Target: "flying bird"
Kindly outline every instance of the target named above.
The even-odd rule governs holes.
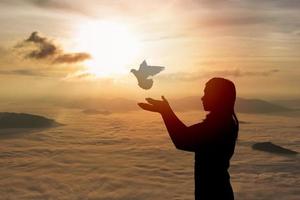
[[[137,78],[138,84],[141,88],[146,90],[150,89],[153,85],[153,80],[148,77],[153,76],[157,74],[163,70],[164,70],[165,67],[157,66],[151,66],[147,65],[146,61],[144,60],[140,65],[139,70],[133,69],[131,69],[131,71],[135,76]]]

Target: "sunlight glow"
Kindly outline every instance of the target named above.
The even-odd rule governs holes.
[[[137,56],[139,48],[139,43],[137,37],[133,35],[125,25],[117,23],[104,21],[91,21],[80,24],[78,32],[76,38],[78,45],[78,49],[86,52],[91,54],[92,58],[84,63],[87,68],[87,72],[98,77],[109,77],[123,74],[128,73],[128,68],[126,68],[126,65],[130,64]]]

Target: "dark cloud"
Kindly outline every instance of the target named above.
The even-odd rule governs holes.
[[[31,43],[37,44],[38,48],[38,50],[34,50],[27,54],[27,57],[32,58],[40,59],[45,58],[50,56],[54,56],[55,54],[59,54],[60,52],[56,46],[50,41],[46,38],[38,35],[38,32],[33,32],[28,39],[25,40],[24,43],[33,42]]]
[[[56,63],[73,63],[83,61],[91,58],[90,54],[86,53],[72,53],[68,54],[64,54],[57,57],[54,61]]]
[[[36,45],[35,46],[35,49],[31,49],[30,51],[26,53],[25,58],[36,59],[45,59],[54,63],[74,63],[83,61],[91,58],[90,54],[82,52],[78,53],[67,53],[63,52],[63,50],[51,40],[45,37],[40,36],[38,32],[32,32],[30,36],[25,40],[21,43],[16,46],[16,48],[23,48],[28,47],[32,44]]]
[[[275,73],[279,72],[279,70],[275,69],[270,70],[266,71],[242,71],[238,69],[236,70],[221,70],[211,71],[207,71],[196,73],[179,73],[181,72],[175,73],[162,75],[157,78],[160,79],[164,80],[189,81],[194,81],[209,77],[215,76],[226,77],[240,77],[259,76],[266,77],[274,74]]]
[[[47,76],[43,73],[32,70],[22,69],[18,69],[16,70],[0,70],[0,75],[14,75],[29,76],[35,76],[43,77]]]

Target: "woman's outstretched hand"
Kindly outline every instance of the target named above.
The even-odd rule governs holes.
[[[139,106],[143,109],[148,111],[161,113],[165,112],[169,110],[171,110],[170,106],[168,102],[165,98],[166,97],[162,96],[162,100],[157,100],[150,98],[146,98],[145,100],[149,103],[138,103]]]

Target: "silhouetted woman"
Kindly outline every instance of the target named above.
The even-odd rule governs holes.
[[[230,177],[228,170],[230,164],[230,160],[233,154],[238,133],[239,125],[238,120],[234,111],[234,107],[236,96],[236,91],[233,82],[223,78],[212,78],[207,82],[202,99],[204,110],[209,112],[204,120],[200,123],[188,127],[180,121],[172,110],[166,99],[162,95],[162,100],[155,100],[151,98],[146,98],[147,103],[139,103],[138,105],[145,110],[160,113],[163,119],[172,140],[177,149],[195,152],[195,166],[194,170],[195,184],[195,200],[234,200],[233,191],[230,182]]]

